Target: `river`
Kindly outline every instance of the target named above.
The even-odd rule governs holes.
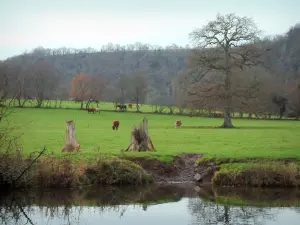
[[[0,224],[29,224],[48,225],[83,224],[92,225],[96,224],[113,225],[131,225],[135,224],[150,225],[209,225],[242,224],[269,225],[298,225],[300,220],[300,190],[294,189],[272,189],[214,188],[210,186],[200,187],[184,184],[174,184],[170,185],[155,185],[140,187],[93,187],[77,189],[32,190],[1,194],[0,201]]]

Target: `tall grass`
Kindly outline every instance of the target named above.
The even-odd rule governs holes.
[[[34,187],[50,188],[63,187],[72,187],[95,184],[106,184],[113,185],[117,184],[138,185],[152,182],[152,177],[144,170],[139,166],[130,161],[113,158],[101,158],[93,164],[82,161],[74,163],[69,154],[62,158],[56,158],[53,154],[41,157],[37,163],[35,164],[16,182],[16,179],[24,169],[28,166],[32,159],[26,159],[18,152],[15,154],[1,154],[0,157],[1,162],[0,167],[0,188],[11,188]]]
[[[280,162],[270,162],[268,163],[242,163],[222,164],[220,171],[216,172],[213,178],[213,183],[217,185],[224,186],[244,186],[267,187],[300,187],[300,167],[295,163],[287,163],[287,164]]]

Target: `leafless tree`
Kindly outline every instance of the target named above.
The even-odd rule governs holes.
[[[103,98],[106,88],[108,85],[107,81],[104,80],[101,76],[95,75],[91,75],[90,77],[89,75],[88,86],[88,90],[89,88],[88,95],[88,100],[86,106],[86,108],[88,108],[91,102],[96,102],[98,106],[98,104]]]
[[[121,75],[117,84],[117,88],[118,88],[120,93],[119,93],[118,97],[119,101],[120,104],[124,104],[126,99],[126,95],[128,90],[128,88],[130,84],[129,85],[129,80],[127,76],[125,75]]]
[[[42,60],[35,62],[29,69],[28,72],[30,74],[31,82],[31,87],[33,91],[32,95],[36,97],[37,103],[36,107],[39,108],[41,107],[44,100],[47,99],[51,99],[52,95],[56,88],[59,81],[59,71],[51,65],[48,63]]]
[[[185,80],[180,76],[181,77],[174,78],[171,83],[172,89],[172,97],[174,105],[175,106],[178,108],[179,112],[179,114],[182,114],[186,108],[187,106],[187,93],[185,88]]]
[[[199,29],[194,29],[190,34],[191,40],[195,46],[194,54],[191,58],[191,64],[192,68],[188,74],[190,82],[195,86],[200,85],[201,89],[201,93],[208,92],[209,94],[202,96],[194,89],[188,93],[191,95],[197,96],[199,101],[208,101],[208,99],[213,98],[223,103],[224,119],[223,128],[230,128],[234,127],[231,120],[231,114],[234,97],[240,98],[243,94],[241,91],[235,92],[233,85],[233,74],[240,70],[242,70],[246,67],[256,66],[262,63],[260,59],[264,51],[259,48],[258,39],[260,32],[252,19],[245,17],[240,17],[234,14],[230,14],[222,15],[218,14],[216,20],[208,22],[208,24]],[[213,78],[206,78],[209,76],[213,76]],[[204,83],[207,89],[203,88]]]
[[[295,117],[297,119],[299,119],[300,117],[300,81],[298,81],[298,84],[293,88],[292,89],[289,94],[288,97],[289,102],[288,103],[288,107],[290,112],[290,116]]]
[[[17,143],[16,140],[18,138],[12,135],[11,136],[12,130],[16,129],[16,127],[11,125],[9,118],[10,116],[13,111],[12,106],[15,100],[15,96],[13,95],[17,93],[10,87],[14,87],[14,84],[12,84],[13,79],[9,79],[11,78],[11,65],[4,63],[1,62],[0,65],[0,152],[4,153],[5,152],[10,152],[10,150],[15,149]]]
[[[141,102],[142,104],[145,99],[147,95],[148,87],[147,81],[145,76],[140,73],[137,73],[130,77],[129,81],[128,96],[130,100],[136,103],[136,108],[138,112],[139,110],[139,105]]]

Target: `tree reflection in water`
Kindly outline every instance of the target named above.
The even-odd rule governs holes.
[[[79,224],[83,222],[87,219],[93,218],[97,225],[99,218],[119,218],[126,217],[128,209],[131,217],[139,218],[144,216],[140,212],[150,210],[149,214],[153,215],[152,205],[162,204],[156,213],[160,212],[165,215],[178,212],[169,212],[173,208],[165,207],[164,203],[179,202],[178,208],[186,207],[188,220],[185,224],[194,225],[206,224],[231,225],[244,225],[248,224],[263,225],[267,221],[276,220],[281,206],[290,206],[289,210],[300,214],[300,210],[296,206],[300,206],[300,190],[265,190],[245,189],[203,188],[196,192],[193,186],[179,185],[153,185],[155,186],[121,188],[113,187],[100,187],[87,189],[67,190],[45,190],[41,192],[33,191],[28,191],[21,193],[11,193],[5,197],[0,197],[0,224],[13,224],[17,225],[32,224],[41,224],[41,220],[48,224]],[[167,216],[167,220],[173,221],[177,225],[176,217],[172,218]],[[188,198],[180,202],[183,197]],[[155,224],[155,218],[153,220]]]
[[[275,220],[279,209],[273,208],[267,208],[247,207],[241,206],[243,207],[237,207],[225,205],[220,205],[213,203],[205,202],[199,198],[190,198],[188,203],[188,207],[189,211],[192,216],[192,221],[190,225],[211,224],[211,225],[215,224],[234,225],[234,224],[241,225],[249,225],[247,224],[263,225],[266,220]]]

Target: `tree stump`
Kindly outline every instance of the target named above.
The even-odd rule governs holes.
[[[149,151],[154,152],[155,150],[154,146],[151,140],[150,136],[148,136],[148,122],[147,118],[144,118],[143,121],[142,120],[138,129],[135,125],[134,125],[131,132],[131,142],[127,149],[124,151],[133,151],[140,152]]]
[[[71,119],[70,121],[66,121],[67,126],[66,133],[66,143],[63,149],[62,148],[62,152],[79,152],[80,150],[80,145],[76,138],[76,132],[75,125]]]

